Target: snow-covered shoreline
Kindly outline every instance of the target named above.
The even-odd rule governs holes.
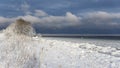
[[[85,43],[75,43],[63,41],[54,40],[50,39],[49,40],[47,39],[37,38],[33,38],[37,40],[42,40],[39,42],[46,43],[47,46],[43,46],[44,58],[42,66],[44,66],[41,68],[59,68],[60,65],[60,68],[119,68],[120,66],[120,50],[118,50],[115,48],[109,47],[105,47],[97,46],[93,44]]]
[[[120,68],[120,50],[118,50],[115,48],[109,47],[105,47],[97,46],[93,44],[85,43],[77,43],[62,41],[58,40],[48,39],[40,37],[39,37],[35,36],[37,37],[32,37],[32,39],[30,39],[34,42],[29,42],[29,44],[31,44],[30,48],[33,45],[37,45],[37,51],[40,51],[40,54],[38,55],[40,60],[40,68]],[[1,33],[0,36],[0,41],[5,41],[4,33]],[[12,41],[12,38],[11,39]]]
[[[97,46],[93,44],[85,43],[75,43],[63,41],[53,40],[47,39],[40,37],[34,37],[33,36],[32,41],[34,41],[28,44],[35,45],[36,45],[40,48],[36,48],[39,49],[38,52],[40,49],[40,56],[39,54],[40,60],[40,68],[120,68],[120,51],[114,48],[109,47],[105,47]],[[1,41],[3,41],[2,39],[4,38],[4,34],[0,34],[0,36],[3,38],[0,38]],[[34,42],[34,44],[32,43]]]
[[[112,55],[118,57],[120,57],[120,51],[119,47],[117,48],[118,47],[104,46],[103,48],[103,46],[99,46],[95,44],[91,43],[88,43],[91,41],[87,42],[87,41],[83,43],[79,42],[76,42],[68,41],[68,38],[67,41],[63,40],[64,38],[62,39],[58,37],[56,38],[52,37],[54,38],[50,37],[51,38],[47,37],[49,38],[45,37],[44,38],[48,40],[53,40],[53,41],[57,40],[57,41],[66,43],[76,46],[80,47],[78,48],[86,49],[99,52],[105,54]],[[105,43],[103,43],[101,42],[101,45]],[[99,42],[98,40],[97,42]],[[112,45],[114,46],[114,44]],[[65,38],[65,39],[66,39],[67,38]],[[94,41],[95,41],[95,40],[94,39]]]
[[[111,47],[107,47],[97,46],[95,44],[85,43],[77,43],[62,41],[50,39],[46,39],[42,37],[37,36],[35,32],[34,33],[34,28],[31,27],[30,23],[25,21],[21,19],[20,19],[16,22],[10,25],[7,29],[0,32],[0,68],[120,68],[120,50],[116,48]]]

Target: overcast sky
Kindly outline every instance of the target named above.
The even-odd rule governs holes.
[[[74,34],[120,34],[120,0],[1,0],[0,3],[0,27],[1,29],[4,28],[10,23],[14,22],[16,19],[21,18],[31,22],[35,28],[37,32],[44,33],[60,33],[65,34],[63,33]]]

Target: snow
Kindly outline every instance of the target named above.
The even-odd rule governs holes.
[[[50,39],[45,38],[37,36],[33,36],[33,30],[31,27],[32,31],[30,30],[29,34],[23,31],[18,32],[19,30],[19,29],[14,32],[14,29],[11,29],[11,27],[10,26],[8,31],[8,29],[0,33],[0,68],[120,68],[120,50],[116,48],[110,47],[106,47],[98,46],[94,44],[86,43],[76,43],[63,41]],[[17,28],[16,25],[12,25],[12,28],[14,27]],[[25,29],[23,28],[24,31],[27,28],[27,27]],[[28,24],[27,26],[29,26]],[[11,33],[12,30],[12,34]]]
[[[115,48],[105,47],[100,47],[99,45],[99,47],[93,44],[83,43],[80,44],[68,42],[62,41],[52,40],[48,40],[44,39],[43,38],[42,43],[45,43],[46,41],[47,46],[44,46],[43,51],[44,56],[42,63],[42,67],[40,68],[119,68],[120,66],[120,57],[118,57],[120,54]],[[116,55],[110,54],[112,53],[116,53]]]
[[[4,60],[3,58],[0,58],[0,64],[1,68],[5,68],[6,65],[9,64],[9,68],[32,68],[29,66],[32,66],[31,64],[33,64],[33,66],[36,64],[36,67],[32,67],[33,68],[120,68],[120,51],[115,48],[109,47],[105,47],[97,46],[93,44],[85,43],[75,43],[63,41],[61,41],[50,39],[49,40],[41,37],[34,37],[30,38],[25,36],[25,37],[23,36],[6,38],[4,34],[5,33],[0,33],[0,52],[0,57],[4,56]],[[35,56],[37,59],[37,61],[35,61],[28,59],[26,59],[31,57],[32,55],[33,59]],[[7,53],[1,54],[5,51],[5,50],[9,52]],[[27,60],[31,60],[29,62],[25,63],[22,62],[29,61]],[[12,47],[14,47],[13,51],[11,51],[12,49]],[[20,43],[18,45],[18,42],[22,42]],[[16,49],[15,47],[16,45]],[[24,57],[28,57],[26,58]],[[27,54],[29,55],[26,55]],[[21,57],[18,57],[19,56]],[[22,59],[24,60],[21,60]],[[21,62],[23,63],[20,63]],[[38,65],[40,66],[37,66]]]

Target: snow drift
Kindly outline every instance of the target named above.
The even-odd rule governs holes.
[[[82,43],[78,44],[78,43],[65,42],[65,41],[52,40],[44,39],[46,38],[36,36],[36,34],[30,23],[25,21],[21,19],[17,20],[17,21],[6,28],[6,30],[2,30],[4,31],[0,33],[0,68],[120,68],[120,50],[110,47],[103,47],[97,46],[93,44],[86,43]]]

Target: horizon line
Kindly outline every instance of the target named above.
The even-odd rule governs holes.
[[[40,34],[43,36],[120,36],[120,34]],[[39,34],[38,33],[38,35],[39,35]]]

